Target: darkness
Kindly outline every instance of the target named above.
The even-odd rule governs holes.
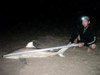
[[[40,0],[42,1],[28,2],[11,2],[13,3],[7,5],[4,3],[5,4],[1,7],[0,22],[1,27],[0,28],[0,33],[6,33],[7,35],[7,31],[9,33],[13,33],[20,32],[24,33],[24,31],[35,30],[39,31],[43,31],[43,30],[47,32],[48,31],[52,32],[52,30],[56,30],[57,29],[61,31],[62,30],[68,31],[68,29],[70,29],[74,27],[79,24],[81,24],[81,19],[80,21],[81,16],[82,16],[86,15],[90,17],[91,23],[95,26],[97,30],[100,30],[99,22],[100,18],[99,19],[100,14],[99,10],[100,8],[99,4],[99,0],[95,1],[97,0],[91,1],[93,0],[76,0],[78,1],[72,0],[63,1],[59,0],[58,1],[44,0]]]

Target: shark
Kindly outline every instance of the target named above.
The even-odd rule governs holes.
[[[64,54],[65,51],[68,50],[69,47],[78,46],[78,44],[73,44],[65,46],[67,45],[64,46],[54,47],[49,48],[39,49],[35,47],[33,42],[34,41],[30,42],[23,48],[21,48],[10,53],[3,55],[3,58],[11,59],[15,59],[26,58],[41,58],[53,56],[57,55],[61,57],[65,57]],[[57,49],[58,51],[53,51]],[[58,50],[58,49],[59,49],[60,50]]]

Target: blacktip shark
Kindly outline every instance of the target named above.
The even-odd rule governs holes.
[[[15,51],[11,53],[3,55],[3,58],[15,59],[26,58],[40,58],[47,57],[51,56],[58,55],[61,57],[64,57],[64,55],[63,55],[66,50],[70,47],[78,46],[78,44],[65,45],[65,46],[54,47],[41,49],[37,49],[34,45],[33,43],[35,42],[29,42],[26,46],[25,48],[22,48]],[[58,49],[60,50],[56,52],[52,50],[55,50]]]

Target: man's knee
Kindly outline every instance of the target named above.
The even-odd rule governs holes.
[[[96,44],[93,44],[89,46],[90,48],[95,49],[96,48]]]
[[[74,43],[77,43],[78,40],[80,40],[80,35],[78,35],[76,39],[75,38]]]
[[[84,43],[79,43],[79,47],[83,47],[84,45]]]

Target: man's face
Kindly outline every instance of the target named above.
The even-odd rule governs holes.
[[[83,27],[87,28],[90,23],[91,22],[87,20],[83,20],[82,23]]]

